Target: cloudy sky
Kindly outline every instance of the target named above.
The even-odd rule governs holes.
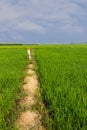
[[[39,42],[40,43],[55,43],[74,42],[87,42],[87,0],[0,0],[0,42],[18,42],[31,43],[35,43]]]

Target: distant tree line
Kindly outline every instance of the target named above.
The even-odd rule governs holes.
[[[34,43],[30,44],[26,43],[0,43],[0,46],[13,46],[17,45],[15,46],[26,45],[39,45],[39,43]]]
[[[9,46],[7,45],[12,46],[17,45],[15,46],[24,45],[21,43],[17,43],[19,44],[14,43],[10,44],[11,43],[0,43],[0,46]]]

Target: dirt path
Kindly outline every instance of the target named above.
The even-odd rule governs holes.
[[[27,75],[24,80],[25,84],[23,85],[23,89],[25,92],[26,96],[22,99],[21,98],[20,104],[23,109],[23,110],[20,114],[20,116],[16,122],[16,126],[18,129],[19,130],[47,130],[42,126],[41,121],[41,117],[40,113],[36,110],[33,110],[33,106],[35,106],[37,101],[36,96],[36,92],[38,88],[38,83],[37,76],[34,70],[34,64],[32,63],[33,64],[29,64],[27,72]]]

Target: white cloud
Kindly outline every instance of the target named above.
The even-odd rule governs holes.
[[[82,27],[74,25],[75,26],[68,24],[64,25],[60,28],[61,31],[66,32],[70,32],[74,33],[72,32],[76,33],[79,32],[77,33],[81,33],[85,32],[85,29]]]
[[[20,5],[20,4],[16,6],[12,5],[10,2],[2,1],[0,3],[0,27],[1,25],[0,31],[6,31],[13,30],[18,29],[16,30],[20,29],[24,31],[32,31],[43,32],[44,30],[44,28],[39,24],[32,22],[31,22],[29,18],[27,18],[29,14],[28,14],[27,10],[30,11],[27,9],[26,8],[27,5],[25,3],[25,8],[24,8],[23,4],[21,8]]]
[[[16,29],[20,29],[26,31],[34,31],[43,32],[44,30],[44,28],[38,24],[31,22],[27,21],[29,22],[25,21],[24,22],[20,22],[16,24]]]
[[[84,25],[81,24],[86,21],[87,13],[86,15],[86,10],[81,7],[81,4],[87,5],[87,0],[65,0],[26,0],[1,0],[0,3],[0,32],[12,32],[12,33],[17,30],[18,31],[25,31],[30,32],[32,31],[36,33],[37,32],[41,33],[45,32],[49,30],[53,30],[72,32],[77,32],[75,33],[84,32],[86,30]],[[20,36],[19,36],[20,38],[22,37]],[[56,25],[55,23],[56,21]]]
[[[24,40],[24,37],[19,34],[11,34],[12,39],[17,40]]]

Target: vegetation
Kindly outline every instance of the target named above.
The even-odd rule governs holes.
[[[24,72],[27,64],[27,60],[26,51],[27,50],[23,49],[18,48],[20,49],[10,48],[12,49],[6,48],[7,49],[0,48],[0,130],[11,130],[15,129],[14,126],[14,122],[16,117],[15,113],[16,113],[17,106],[17,102],[19,98],[19,95],[22,84],[23,79],[24,75]]]
[[[37,49],[35,50],[35,54],[38,70],[39,77],[41,89],[42,89],[42,94],[43,100],[47,108],[47,109],[49,116],[48,126],[48,130],[86,130],[87,128],[87,47],[86,49],[87,46],[77,46],[65,45],[63,46],[55,46],[51,48],[45,48],[47,47]]]
[[[22,44],[21,43],[15,44],[17,43],[11,43],[13,44],[7,43],[8,44],[4,43],[2,44],[1,42],[0,46],[21,46]]]
[[[0,46],[0,130],[14,130],[16,129],[14,125],[15,120],[17,115],[16,112],[17,112],[18,102],[23,79],[25,72],[26,67],[28,60],[27,62],[26,48],[35,48],[35,57],[37,65],[37,69],[41,88],[42,96],[44,102],[49,116],[46,120],[47,130],[86,130],[87,128],[87,74],[87,45],[70,45],[66,44],[68,45],[36,45],[8,46],[2,45],[4,46]]]

